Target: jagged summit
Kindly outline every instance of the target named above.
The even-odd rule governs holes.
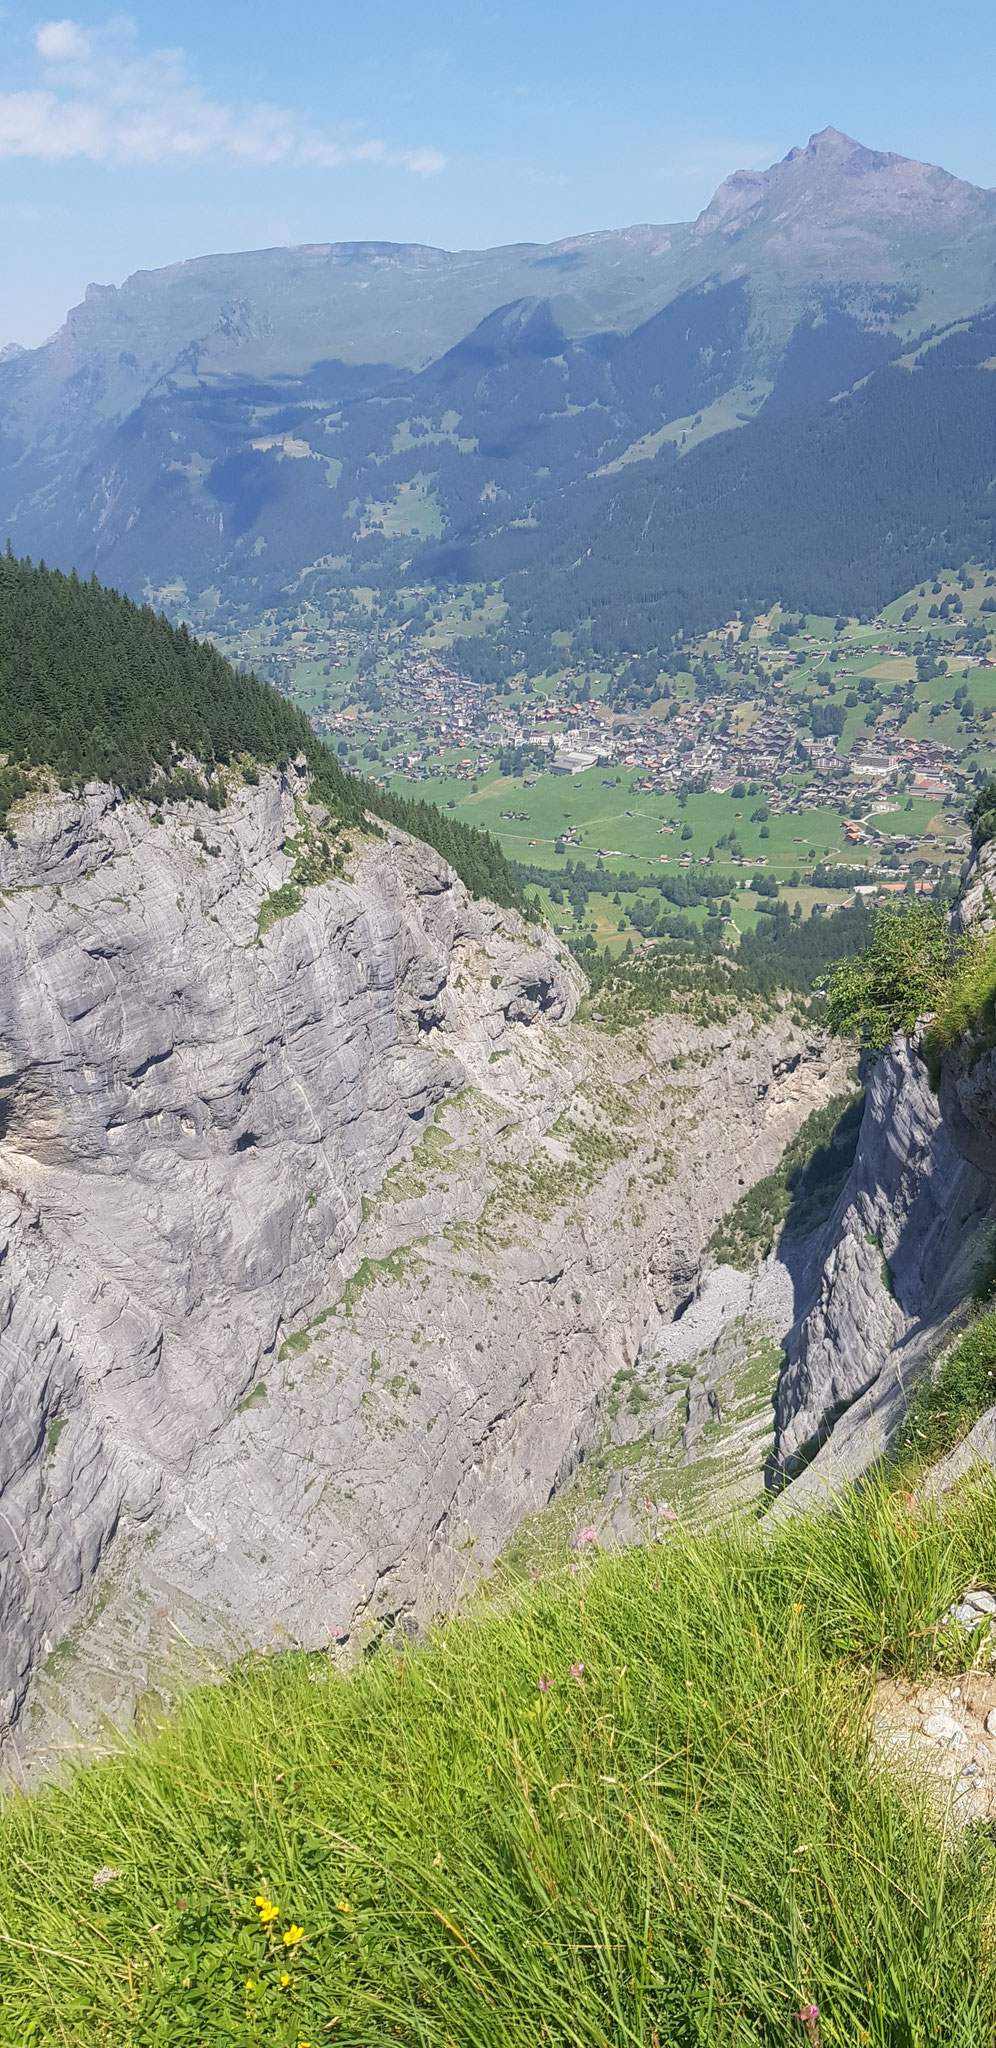
[[[806,147],[794,146],[782,161],[789,163],[804,158],[833,158],[839,161],[847,160],[857,154],[871,154],[856,140],[833,126],[829,126],[811,135]]]
[[[764,170],[738,169],[721,184],[693,227],[697,239],[718,229],[728,234],[755,222],[774,228],[782,228],[795,213],[809,234],[831,227],[836,234],[853,227],[859,219],[863,227],[891,223],[904,232],[921,227],[951,235],[979,221],[992,219],[994,195],[937,167],[890,152],[871,149],[831,125],[813,134],[806,145],[793,147],[783,159]]]

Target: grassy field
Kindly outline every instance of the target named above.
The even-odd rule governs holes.
[[[439,778],[418,784],[418,794],[445,807],[452,801],[462,819],[493,832],[509,855],[522,862],[566,868],[568,858],[594,867],[600,849],[606,849],[605,871],[644,869],[650,883],[656,870],[674,875],[681,857],[704,858],[720,838],[734,832],[749,862],[763,859],[780,882],[815,859],[865,860],[869,850],[846,848],[841,817],[830,807],[815,808],[800,816],[770,814],[765,840],[762,824],[750,818],[765,800],[707,793],[689,796],[683,808],[676,795],[636,795],[631,788],[635,773],[617,767],[588,769],[572,777],[544,774],[530,787],[521,779],[492,774],[472,783]],[[943,824],[934,802],[917,798],[910,813],[901,798],[896,810],[880,820],[886,830],[921,834]],[[718,847],[714,870],[736,882],[743,871]],[[559,862],[553,851],[558,835],[574,829],[581,845],[568,848]],[[411,793],[411,786],[398,777],[390,785],[401,793]],[[680,831],[687,823],[691,836],[683,841]]]
[[[376,529],[394,536],[438,537],[442,531],[442,521],[439,507],[428,477],[417,475],[408,482],[399,483],[391,500],[382,502],[368,501],[358,530],[361,536]]]
[[[440,1625],[425,1648],[388,1644],[343,1679],[322,1655],[251,1659],[219,1688],[193,1694],[170,1725],[40,1797],[9,1799],[0,1816],[0,2041],[37,2048],[316,2048],[325,2041],[375,2048],[397,2041],[432,2048],[784,2048],[806,2041],[799,2012],[818,2006],[821,2048],[980,2048],[996,2029],[996,1845],[985,1831],[946,1851],[924,1807],[870,1765],[864,1722],[875,1673],[928,1671],[942,1653],[937,1621],[964,1586],[996,1579],[996,1492],[989,1486],[933,1507],[880,1483],[833,1514],[795,1520],[762,1541],[755,1525],[699,1540],[675,1526],[652,1548],[574,1564],[526,1585],[498,1581],[467,1618]]]
[[[487,631],[504,617],[506,609],[504,601],[498,594],[482,595],[476,591],[472,597],[464,594],[440,600],[438,607],[439,615],[425,637],[426,647],[443,652],[447,651],[456,637],[474,637]]]

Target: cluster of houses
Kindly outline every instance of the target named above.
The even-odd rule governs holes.
[[[799,813],[827,801],[845,806],[856,776],[884,787],[898,784],[939,801],[953,793],[951,751],[931,741],[892,738],[877,731],[857,737],[847,755],[840,752],[836,735],[800,739],[797,721],[772,690],[748,719],[721,690],[672,703],[669,717],[614,716],[597,704],[576,700],[577,677],[568,672],[555,695],[514,700],[466,676],[439,655],[403,652],[377,681],[378,703],[315,715],[315,727],[352,754],[358,743],[375,744],[379,758],[371,773],[402,775],[413,782],[444,774],[450,779],[470,781],[492,770],[505,750],[529,748],[534,763],[524,777],[529,782],[540,769],[567,777],[601,766],[628,773],[640,794],[668,794],[695,783],[722,794],[741,781],[755,785],[775,812]]]
[[[950,780],[951,751],[934,742],[909,738],[885,740],[876,737],[855,739],[848,758],[852,774],[883,780],[893,776],[911,780],[914,793],[942,798],[952,793],[953,786]]]

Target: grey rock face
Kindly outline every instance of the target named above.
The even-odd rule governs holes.
[[[883,1451],[904,1410],[908,1385],[940,1353],[969,1303],[996,1217],[996,1056],[970,1040],[944,1059],[938,1095],[932,1094],[925,1065],[914,1045],[900,1038],[871,1070],[859,1145],[848,1184],[800,1279],[801,1308],[788,1340],[777,1402],[777,1453],[782,1472],[790,1476],[818,1445],[824,1446],[784,1497],[783,1512],[791,1512],[853,1478]],[[996,845],[975,854],[955,920],[958,929],[987,932],[996,927]]]
[[[996,1468],[996,1405],[986,1411],[958,1445],[944,1456],[933,1468],[927,1478],[927,1491],[933,1494],[940,1494],[948,1490],[975,1468]],[[995,1612],[996,1608],[991,1609],[978,1607],[981,1595],[967,1595],[980,1612]]]
[[[942,1115],[958,1151],[990,1179],[996,1179],[996,1057],[983,1039],[970,1032],[962,1043],[943,1058],[939,1096]],[[989,937],[996,928],[996,843],[990,843],[975,852],[953,922],[959,932]]]
[[[971,1292],[996,1198],[996,1185],[959,1151],[915,1048],[899,1039],[871,1070],[859,1144],[851,1174],[831,1219],[812,1249],[809,1274],[803,1280],[803,1311],[789,1335],[776,1408],[778,1460],[788,1475],[823,1442],[826,1448],[791,1489],[791,1506],[800,1506],[816,1491],[845,1482],[879,1454],[904,1410],[907,1386],[940,1347]]]
[[[734,1186],[771,1170],[802,1118],[840,1084],[835,1058],[790,1025],[701,1032],[671,1016],[613,1039],[578,1024],[575,970],[548,935],[476,902],[432,851],[402,838],[356,838],[344,876],[307,890],[300,908],[260,929],[259,909],[287,880],[308,783],[293,770],[238,793],[222,814],[182,805],[161,820],[99,788],[37,806],[0,849],[0,1681],[4,1723],[29,1751],[171,1679],[171,1641],[210,1656],[296,1641],[320,1645],[452,1595],[571,1470],[598,1427],[600,1390],[661,1330]],[[673,1057],[695,1049],[691,1081],[674,1082]]]
[[[132,1530],[170,1507],[225,1419],[233,1416],[283,1329],[308,1308],[356,1229],[364,1192],[454,1085],[429,1043],[461,1009],[448,981],[461,954],[487,937],[494,969],[467,1022],[489,1044],[518,1015],[570,1016],[577,994],[562,963],[470,902],[454,877],[429,850],[406,843],[368,846],[353,881],[326,885],[257,942],[257,909],[290,868],[281,846],[295,828],[299,778],[271,778],[223,815],[170,813],[158,828],[141,807],[115,804],[107,790],[38,808],[0,858],[0,1345],[5,1417],[0,1453],[2,1695],[7,1719],[14,1718],[38,1645],[57,1637],[123,1519]]]
[[[953,927],[960,932],[991,933],[996,927],[996,841],[973,851],[959,899],[952,916]]]

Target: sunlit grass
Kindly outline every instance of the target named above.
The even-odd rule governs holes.
[[[676,1528],[655,1548],[576,1564],[441,1628],[424,1649],[385,1648],[344,1679],[319,1655],[250,1660],[221,1688],[193,1694],[167,1729],[39,1798],[11,1800],[0,1818],[0,2038],[4,2043],[119,2044],[121,2048],[417,2043],[433,2048],[749,2047],[803,2041],[798,2010],[818,2004],[823,2048],[967,2048],[994,2038],[996,1989],[991,1930],[996,1897],[996,1850],[986,1837],[945,1853],[928,1819],[869,1768],[863,1719],[878,1670],[924,1671],[937,1658],[937,1619],[967,1583],[996,1578],[996,1491],[982,1489],[935,1508],[880,1484],[834,1514],[698,1540]]]
[[[971,1032],[975,1049],[981,1051],[996,1042],[996,937],[985,934],[972,934],[963,940],[948,980],[940,996],[928,1030],[927,1049],[935,1067],[942,1052],[949,1050],[967,1033]]]

